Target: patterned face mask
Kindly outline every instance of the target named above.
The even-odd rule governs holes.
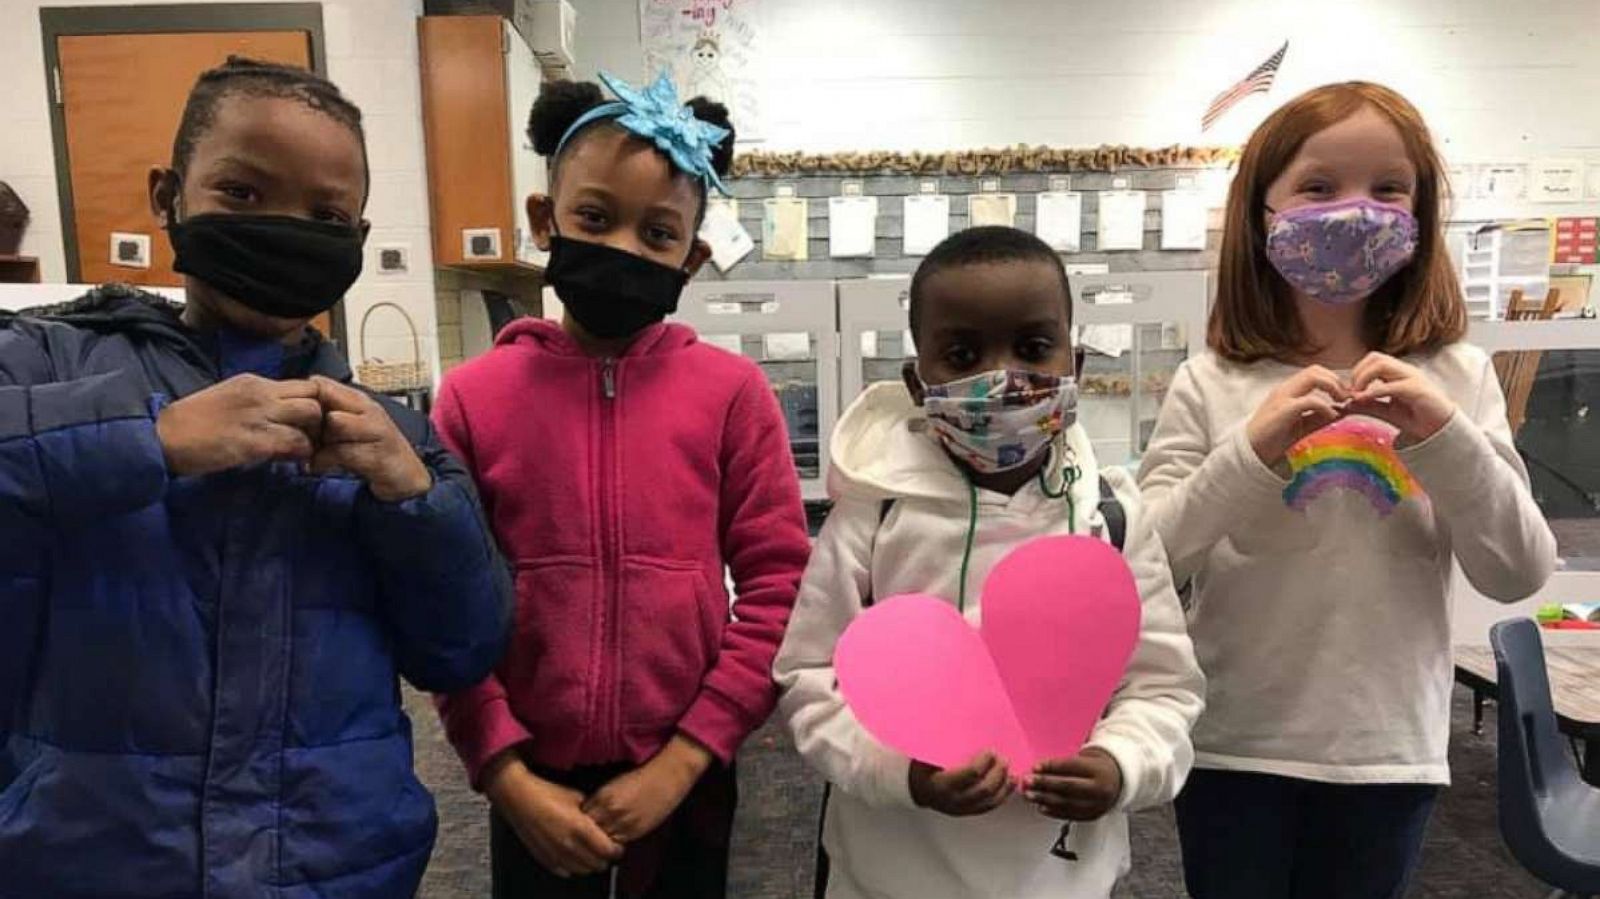
[[[1054,437],[1076,421],[1078,390],[1075,378],[1014,370],[996,370],[937,385],[922,384],[924,392],[923,407],[930,427],[950,453],[979,473],[994,473],[1012,470],[1033,461],[1048,448]]]
[[[1266,253],[1273,266],[1293,286],[1315,300],[1332,305],[1350,304],[1369,296],[1414,258],[1418,242],[1418,224],[1413,215],[1401,208],[1363,198],[1335,203],[1301,206],[1274,214],[1267,228]]]

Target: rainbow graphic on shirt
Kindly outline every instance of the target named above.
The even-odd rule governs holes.
[[[1335,489],[1348,489],[1364,495],[1381,516],[1388,516],[1403,500],[1423,494],[1420,487],[1393,449],[1397,430],[1381,422],[1362,418],[1347,418],[1336,422],[1310,435],[1293,446],[1286,455],[1293,475],[1283,494],[1287,506],[1303,511],[1318,498]]]

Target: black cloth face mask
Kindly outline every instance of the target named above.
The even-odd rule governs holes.
[[[363,264],[363,234],[351,224],[315,221],[291,216],[244,214],[198,214],[179,221],[174,211],[169,212],[167,229],[175,254],[174,271],[193,276],[254,311],[274,317],[292,319],[313,318],[337,304],[359,275]]]
[[[618,339],[630,336],[676,311],[681,293],[689,278],[689,273],[681,268],[673,268],[603,244],[566,238],[552,233],[550,257],[545,274],[545,281],[552,286],[567,311],[590,334],[599,339]]]

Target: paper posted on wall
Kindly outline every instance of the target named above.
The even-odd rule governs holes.
[[[871,258],[875,253],[876,226],[878,207],[878,198],[874,196],[837,196],[829,198],[829,255],[833,258]]]
[[[763,0],[639,0],[640,36],[648,79],[663,71],[670,73],[684,99],[700,96],[722,103],[730,109],[739,142],[760,140],[762,132],[761,88],[758,65],[763,37]]]
[[[1180,189],[1162,192],[1162,226],[1161,249],[1166,250],[1205,250],[1207,235],[1207,204],[1203,193],[1197,189]]]
[[[950,201],[948,195],[934,194],[916,194],[905,196],[903,222],[903,254],[907,256],[924,256],[949,235]]]
[[[1139,250],[1143,248],[1146,195],[1144,191],[1122,190],[1102,192],[1099,196],[1097,247],[1102,251],[1122,251]]]
[[[754,239],[738,219],[738,200],[713,198],[708,201],[706,213],[699,235],[712,250],[712,261],[719,271],[726,272],[746,257],[754,248]]]
[[[1077,192],[1061,191],[1039,193],[1036,199],[1035,231],[1038,237],[1058,252],[1078,252],[1081,246],[1083,195]]]
[[[764,200],[763,242],[763,255],[767,260],[803,261],[808,258],[808,201],[803,197],[775,197]]]
[[[1012,227],[1014,223],[1017,197],[1013,194],[989,193],[972,194],[969,199],[970,227],[995,226]]]

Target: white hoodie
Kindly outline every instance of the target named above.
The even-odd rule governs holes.
[[[1012,496],[978,490],[976,531],[967,581],[967,618],[978,623],[980,593],[989,569],[1012,548],[1041,535],[1102,532],[1098,480],[1105,473],[1128,514],[1126,554],[1144,602],[1140,639],[1127,674],[1089,742],[1114,756],[1125,782],[1116,810],[1096,822],[1073,824],[1067,846],[1079,859],[1071,862],[1051,854],[1063,823],[1043,816],[1018,796],[985,816],[956,818],[914,806],[909,793],[907,758],[873,740],[838,692],[832,662],[835,643],[868,598],[915,592],[937,595],[955,603],[971,507],[968,482],[932,437],[917,427],[923,417],[902,384],[875,384],[845,413],[832,438],[831,494],[836,504],[817,540],[774,671],[782,692],[779,706],[801,754],[834,785],[821,838],[831,860],[829,899],[967,899],[973,897],[1104,899],[1130,862],[1125,811],[1168,801],[1178,792],[1193,760],[1188,731],[1203,707],[1204,688],[1161,545],[1140,514],[1131,479],[1119,471],[1100,472],[1082,428],[1069,428],[1064,444],[1082,473],[1066,499],[1047,497],[1035,479]],[[1062,460],[1056,459],[1046,473],[1052,485],[1060,483]],[[880,527],[882,502],[896,500]]]
[[[1272,361],[1236,366],[1208,352],[1183,363],[1170,387],[1143,462],[1141,481],[1151,524],[1163,538],[1179,581],[1193,580],[1190,626],[1210,685],[1209,705],[1194,732],[1198,766],[1340,783],[1448,783],[1447,751],[1451,673],[1449,585],[1453,560],[1484,595],[1511,602],[1542,586],[1555,566],[1555,541],[1528,488],[1526,471],[1512,441],[1500,387],[1488,355],[1471,345],[1457,344],[1411,359],[1460,408],[1440,432],[1397,453],[1427,496],[1405,500],[1385,516],[1354,491],[1333,491],[1298,512],[1284,503],[1287,480],[1262,463],[1248,443],[1245,426],[1267,394],[1298,369]]]

